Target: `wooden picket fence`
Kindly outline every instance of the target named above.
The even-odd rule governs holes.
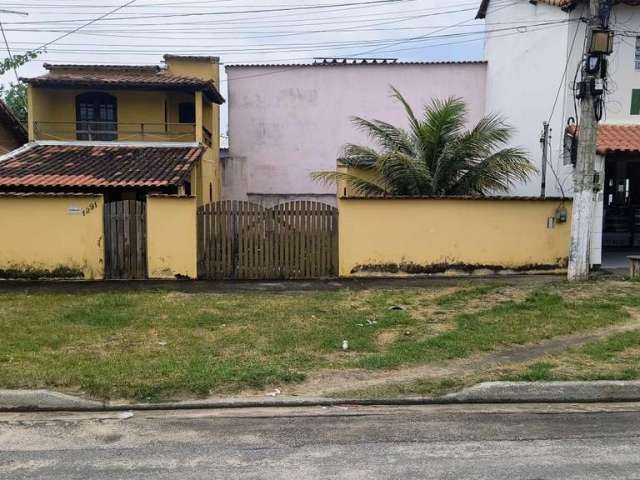
[[[199,207],[198,212],[198,271],[201,279],[303,279],[336,277],[338,268],[338,209],[322,203],[307,201],[290,202],[267,209],[253,203],[242,201],[222,201]]]
[[[105,279],[147,279],[147,250],[146,227],[146,202],[139,200],[119,200],[105,203],[104,210],[105,256]]]

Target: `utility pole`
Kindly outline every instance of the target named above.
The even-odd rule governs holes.
[[[540,139],[542,150],[541,175],[541,198],[545,198],[546,194],[546,176],[548,157],[549,133],[549,124],[546,120],[543,124],[543,131]]]
[[[603,78],[606,74],[606,55],[610,54],[613,42],[608,29],[608,20],[611,7],[611,0],[590,0],[590,13],[586,30],[587,42],[589,52],[582,65],[582,80],[577,87],[581,101],[578,134],[578,151],[574,177],[574,186],[570,252],[568,270],[568,280],[573,281],[587,280],[589,276],[590,264],[589,253],[595,201],[595,166],[598,124],[602,108]],[[604,48],[602,38],[606,39]]]

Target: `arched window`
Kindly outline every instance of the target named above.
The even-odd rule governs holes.
[[[112,141],[117,139],[117,98],[107,93],[95,92],[81,94],[76,97],[76,130],[78,140],[101,141]]]

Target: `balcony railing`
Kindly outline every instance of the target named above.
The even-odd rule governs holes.
[[[196,140],[196,125],[184,123],[152,123],[146,122],[134,123],[112,122],[51,122],[39,121],[34,123],[34,133],[37,140],[58,140],[67,141],[71,140],[88,141],[119,141],[123,142],[130,141],[157,142],[192,142]],[[206,145],[211,146],[211,133],[203,127],[202,139]]]

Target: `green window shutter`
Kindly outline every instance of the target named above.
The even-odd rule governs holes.
[[[640,89],[633,89],[632,92],[631,105],[631,109],[630,114],[633,115],[640,115]]]

